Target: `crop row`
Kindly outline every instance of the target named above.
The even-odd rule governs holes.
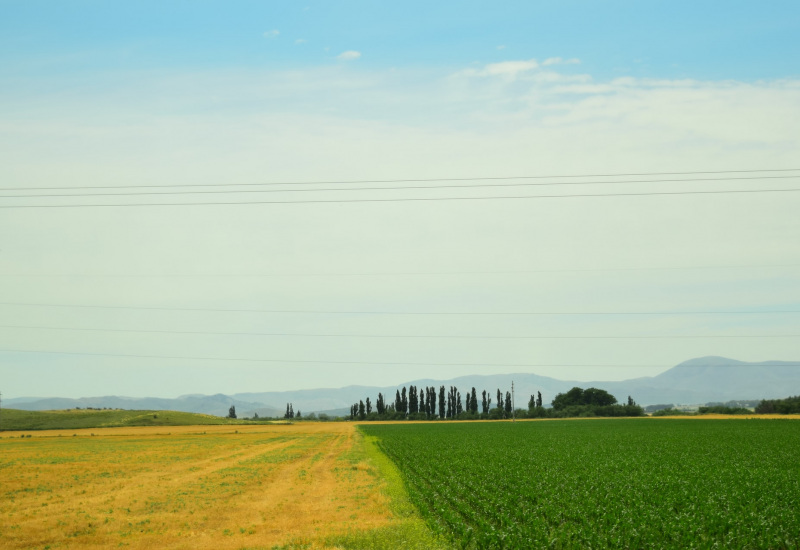
[[[380,448],[396,463],[403,475],[411,497],[433,529],[463,548],[601,547],[652,548],[795,548],[800,537],[800,464],[800,422],[751,420],[588,420],[547,422],[386,425],[362,425],[361,430],[378,438]]]

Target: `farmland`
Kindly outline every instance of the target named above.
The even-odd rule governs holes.
[[[79,409],[48,411],[31,411],[12,409],[2,409],[2,430],[35,430],[143,426],[177,426],[235,424],[250,424],[246,421],[209,415],[176,411],[134,410],[111,410]]]
[[[403,505],[400,477],[386,458],[367,444],[351,424],[276,425],[160,426],[0,433],[0,547],[5,549],[26,548],[251,548],[311,548],[334,545],[341,548],[395,548],[400,537],[410,549],[435,547],[428,530],[407,503]]]
[[[360,428],[399,466],[411,498],[431,527],[459,548],[612,547],[647,548],[795,548],[800,537],[800,423],[789,420],[654,420],[596,420],[471,424],[364,425]]]

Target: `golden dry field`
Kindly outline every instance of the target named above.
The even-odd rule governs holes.
[[[0,549],[60,548],[153,548],[220,549],[330,546],[331,535],[374,531],[404,520],[392,513],[385,485],[386,476],[379,473],[354,425],[347,423],[306,423],[289,425],[156,427],[30,432],[33,437],[20,437],[21,433],[3,432],[0,441]]]

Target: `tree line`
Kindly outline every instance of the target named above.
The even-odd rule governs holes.
[[[549,408],[544,406],[541,392],[531,395],[526,409],[514,407],[513,398],[510,391],[502,392],[498,387],[493,408],[491,394],[484,389],[479,396],[475,387],[465,393],[463,399],[461,392],[454,386],[426,387],[411,386],[396,390],[394,401],[387,401],[387,397],[379,393],[373,405],[369,397],[350,406],[349,420],[465,420],[521,418],[557,418],[579,416],[644,416],[644,409],[629,396],[626,404],[618,404],[616,398],[604,390],[593,388],[583,389],[576,387],[565,393],[558,393]]]

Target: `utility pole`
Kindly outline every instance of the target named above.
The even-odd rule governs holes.
[[[514,396],[514,383],[512,379],[512,422],[515,422],[515,415]]]

